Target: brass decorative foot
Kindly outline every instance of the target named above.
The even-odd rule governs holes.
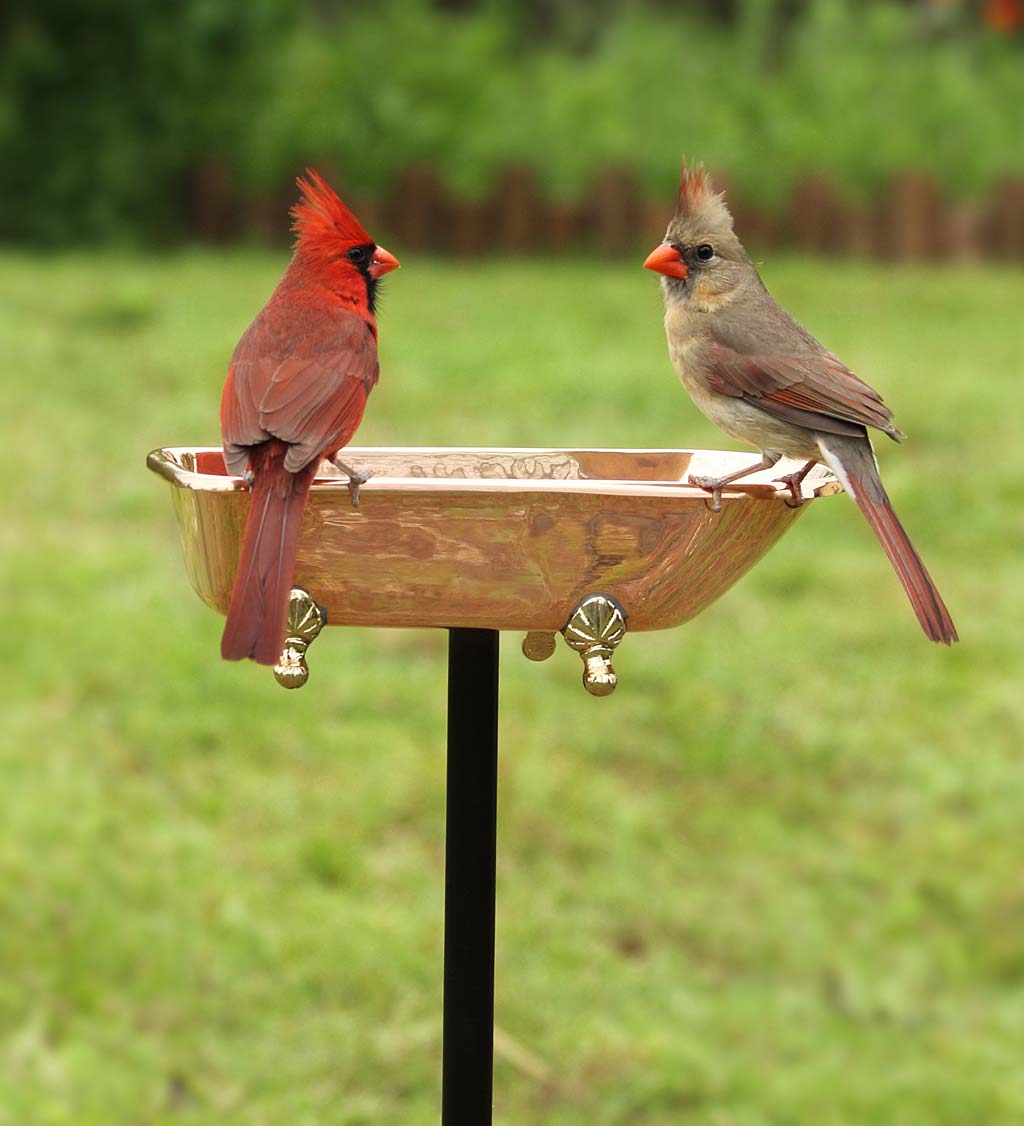
[[[540,662],[548,659],[553,655],[555,648],[555,642],[554,633],[549,631],[529,631],[522,643],[522,652],[530,660]]]
[[[309,674],[306,658],[306,651],[319,634],[326,622],[326,613],[304,589],[294,586],[290,593],[288,630],[280,660],[274,668],[275,678],[282,687],[290,689],[301,687],[307,682]]]
[[[626,613],[615,598],[602,594],[590,594],[580,602],[562,631],[567,643],[579,653],[584,662],[583,683],[588,692],[596,696],[608,696],[617,685],[617,677],[610,659],[626,633]]]

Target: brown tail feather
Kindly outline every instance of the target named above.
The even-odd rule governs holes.
[[[887,555],[906,593],[924,632],[931,640],[948,644],[958,641],[958,635],[951,617],[930,575],[895,513],[882,484],[870,445],[866,439],[819,435],[819,445],[826,459],[864,515]]]
[[[283,645],[301,519],[316,465],[294,474],[284,468],[284,456],[287,448],[283,443],[272,441],[256,448],[250,460],[254,480],[238,568],[221,643],[221,656],[230,661],[250,657],[260,664],[273,665],[279,660]]]

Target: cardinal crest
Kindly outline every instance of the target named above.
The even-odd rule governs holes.
[[[301,242],[316,244],[324,241],[340,239],[352,245],[371,244],[373,240],[341,199],[320,175],[314,169],[307,169],[305,177],[299,176],[296,181],[302,195],[291,211],[294,231]]]
[[[682,166],[676,214],[676,220],[684,220],[710,230],[732,227],[732,218],[724,201],[724,195],[715,191],[710,177],[702,163],[690,167],[684,162]]]

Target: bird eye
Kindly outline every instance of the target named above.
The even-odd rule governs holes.
[[[347,256],[349,260],[356,264],[362,263],[366,257],[366,247],[354,247],[348,250]]]
[[[696,252],[698,258],[703,261],[707,261],[714,257],[715,253],[713,246],[707,243],[699,245]]]

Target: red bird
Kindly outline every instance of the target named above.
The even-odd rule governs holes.
[[[378,380],[377,331],[374,313],[379,278],[399,265],[397,259],[374,242],[343,202],[315,171],[297,181],[302,197],[292,211],[296,241],[293,257],[277,288],[236,346],[223,391],[220,413],[225,463],[229,473],[244,474],[251,485],[251,502],[221,647],[222,657],[231,661],[251,657],[260,664],[275,665],[282,651],[299,531],[308,492],[322,459],[331,458],[350,441],[362,418],[368,395]],[[349,471],[354,504],[358,504],[358,486],[366,478]]]

